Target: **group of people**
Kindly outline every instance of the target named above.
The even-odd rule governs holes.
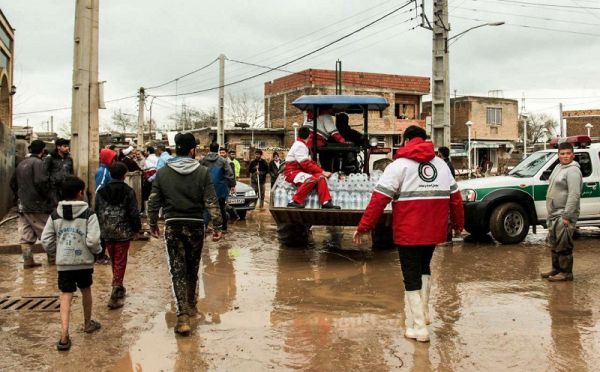
[[[126,290],[123,284],[129,246],[141,229],[139,209],[133,190],[124,181],[128,168],[125,162],[114,160],[118,156],[112,149],[102,149],[94,210],[85,201],[85,183],[72,175],[72,161],[68,162],[68,144],[58,140],[56,153],[52,158],[40,159],[45,145],[42,141],[33,141],[30,146],[30,155],[19,164],[12,186],[19,198],[19,230],[22,237],[24,263],[27,268],[36,265],[31,254],[31,244],[40,238],[51,260],[55,260],[58,272],[58,286],[61,292],[61,336],[56,349],[70,349],[69,325],[70,303],[77,288],[81,289],[84,312],[84,332],[93,333],[102,326],[91,317],[92,301],[91,291],[94,256],[101,252],[101,238],[111,258],[113,270],[112,292],[108,307],[112,309],[122,306]],[[460,234],[465,226],[461,194],[448,163],[448,151],[443,147],[435,151],[424,130],[416,125],[404,130],[402,146],[375,186],[369,203],[353,235],[353,241],[360,246],[364,235],[372,232],[389,203],[393,202],[393,235],[404,277],[406,337],[424,342],[429,341],[431,272],[430,264],[436,245],[446,241],[449,220],[455,234]],[[156,165],[153,173],[146,167],[151,184],[147,212],[151,235],[159,237],[159,210],[164,218],[164,237],[177,311],[176,333],[187,336],[191,331],[190,318],[196,316],[198,274],[205,233],[212,234],[212,241],[219,241],[227,229],[227,197],[234,187],[240,169],[234,154],[212,143],[208,154],[199,162],[196,158],[197,139],[190,133],[178,133],[175,138],[175,157],[162,156],[166,151],[159,147],[144,160]],[[571,144],[564,143],[559,146],[559,165],[553,171],[548,192],[549,230],[548,240],[552,248],[552,269],[541,276],[551,281],[573,280],[572,236],[579,213],[579,195],[581,191],[581,176]],[[298,138],[286,156],[283,177],[298,188],[288,207],[302,208],[309,193],[316,188],[323,209],[337,209],[331,199],[326,180],[331,174],[312,160],[307,142],[311,133],[307,126],[298,130]],[[270,168],[258,150],[249,168],[260,196]],[[48,198],[47,189],[55,196]]]

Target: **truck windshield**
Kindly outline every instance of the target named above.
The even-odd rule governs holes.
[[[509,173],[510,176],[519,177],[533,177],[555,154],[556,153],[542,152],[537,152],[539,153],[534,153],[522,161],[511,171]]]

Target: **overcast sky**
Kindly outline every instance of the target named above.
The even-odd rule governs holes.
[[[100,80],[106,80],[105,100],[135,95],[138,88],[161,84],[210,63],[222,52],[229,58],[262,65],[277,66],[338,38],[401,6],[406,1],[312,0],[301,1],[263,0],[248,1],[236,0],[100,0]],[[451,35],[485,22],[506,21],[504,26],[478,28],[458,39],[450,48],[451,91],[457,90],[459,95],[487,95],[490,90],[501,90],[505,98],[521,99],[525,95],[527,112],[547,112],[558,117],[558,104],[563,101],[565,109],[600,108],[600,0],[449,0]],[[14,103],[15,125],[24,125],[27,121],[38,128],[53,115],[56,129],[70,121],[70,110],[28,114],[23,113],[71,106],[73,38],[75,0],[0,0],[0,7],[16,31],[15,84],[18,88]],[[285,67],[289,70],[298,71],[308,68],[335,68],[336,59],[342,59],[344,70],[425,76],[431,76],[431,32],[419,27],[413,4],[373,26],[311,56]],[[216,105],[218,94],[216,90],[197,95],[154,99],[153,116],[163,123],[183,103],[207,110]],[[215,87],[218,83],[218,63],[200,72],[148,93],[157,95],[180,93]],[[262,97],[264,82],[286,74],[281,72],[273,72],[255,79],[225,88],[232,94],[247,93]],[[137,100],[133,98],[109,104],[101,114],[101,124],[109,124],[112,111],[119,108],[131,114],[137,114]],[[264,70],[259,68],[226,62],[226,82],[232,82]],[[432,0],[426,0],[426,13],[431,20]]]

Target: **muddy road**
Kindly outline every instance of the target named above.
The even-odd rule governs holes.
[[[99,334],[87,335],[81,331],[82,316],[80,295],[74,301],[71,331],[73,346],[69,353],[59,353],[54,349],[60,329],[58,313],[0,309],[0,370],[103,370],[107,371],[296,370],[322,371],[355,369],[381,371],[401,369],[419,371],[487,370],[582,371],[600,369],[600,235],[591,230],[575,243],[575,281],[571,283],[549,283],[541,280],[538,273],[549,265],[549,255],[543,245],[543,234],[533,235],[522,245],[498,246],[491,243],[457,243],[437,248],[433,261],[432,316],[431,344],[418,344],[403,337],[404,315],[402,276],[395,250],[373,252],[360,250],[352,246],[350,229],[346,230],[341,250],[326,249],[324,229],[314,231],[314,246],[309,249],[291,249],[277,245],[274,223],[267,212],[249,214],[248,220],[234,224],[224,242],[206,243],[201,266],[198,307],[202,314],[195,320],[193,336],[185,338],[174,335],[175,314],[162,240],[136,244],[131,251],[125,285],[128,289],[125,308],[107,311],[111,278],[109,266],[96,266],[94,276],[94,317],[104,325]],[[23,271],[20,256],[4,254],[0,256],[0,295],[13,297],[57,295],[55,270],[46,266]]]

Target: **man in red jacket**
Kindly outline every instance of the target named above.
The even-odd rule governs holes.
[[[446,242],[448,218],[449,213],[455,234],[459,234],[464,228],[464,216],[462,200],[458,187],[446,163],[435,155],[433,144],[426,140],[426,132],[418,126],[409,126],[404,133],[404,146],[397,151],[396,160],[387,167],[376,185],[370,201],[354,234],[354,241],[357,245],[362,243],[361,235],[370,232],[378,222],[387,204],[393,201],[393,237],[398,250],[404,279],[405,293],[406,337],[424,342],[429,341],[429,333],[426,325],[430,323],[428,307],[430,284],[430,263],[436,244]]]
[[[306,199],[316,186],[320,204],[323,209],[340,209],[340,207],[333,205],[326,180],[332,173],[325,171],[315,162],[311,159],[308,148],[305,141],[310,136],[310,131],[308,127],[301,127],[298,131],[298,140],[293,144],[288,153],[285,160],[286,163],[284,171],[285,180],[299,187],[288,206],[294,208],[304,208]]]

